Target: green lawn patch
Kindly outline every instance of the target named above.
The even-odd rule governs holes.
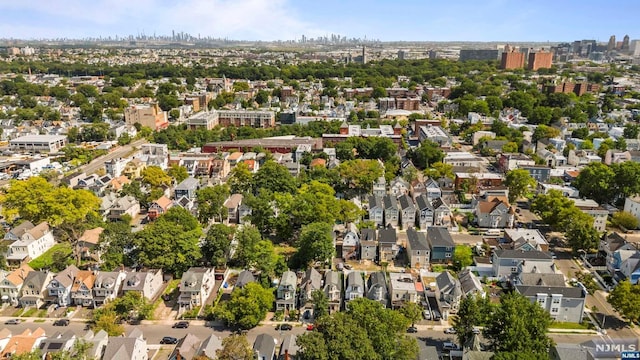
[[[588,330],[593,329],[593,325],[589,322],[583,321],[583,323],[561,322],[552,322],[550,326],[548,327],[551,329],[567,329],[584,330]]]
[[[164,295],[168,295],[172,293],[178,286],[180,282],[180,279],[176,279],[169,281],[169,282],[163,294]]]
[[[33,317],[36,313],[39,310],[35,308],[30,308],[21,315],[19,316],[24,317]]]
[[[21,315],[24,310],[25,309],[20,308],[16,310],[12,315],[13,317],[17,317],[21,316]]]
[[[201,307],[199,305],[198,307],[194,307],[193,309],[185,311],[182,315],[182,319],[196,319],[199,313]]]
[[[45,309],[43,309],[37,312],[36,317],[40,317],[40,318],[48,316],[47,315],[47,310]]]
[[[43,254],[29,263],[29,266],[35,270],[38,270],[44,268],[51,268],[54,263],[54,253],[63,253],[66,260],[66,264],[73,263],[72,250],[71,244],[67,243],[58,243],[48,250]],[[56,264],[57,267],[60,267],[64,264]]]
[[[34,323],[43,323],[47,320],[43,319],[36,319],[35,318]]]

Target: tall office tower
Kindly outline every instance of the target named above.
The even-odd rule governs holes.
[[[612,35],[610,38],[607,46],[607,50],[610,51],[615,49],[616,45],[616,39],[615,35]]]
[[[505,50],[501,56],[501,69],[515,69],[524,68],[525,58],[525,54],[521,52],[517,51],[509,45],[505,45]]]
[[[630,40],[628,35],[625,35],[623,39],[621,50],[625,50],[625,51],[629,50],[629,42]]]
[[[553,53],[547,51],[541,50],[541,51],[529,53],[528,65],[527,69],[535,71],[541,68],[550,68],[552,65]]]
[[[366,47],[364,46],[363,45],[362,52],[362,63],[365,64],[367,63],[366,51]]]

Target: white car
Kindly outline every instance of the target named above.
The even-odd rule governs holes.
[[[443,345],[443,350],[447,351],[447,350],[451,351],[452,350],[458,350],[458,345],[452,342],[445,342]]]

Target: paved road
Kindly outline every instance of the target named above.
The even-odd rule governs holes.
[[[82,166],[77,169],[78,171],[82,171],[89,175],[95,172],[104,167],[104,163],[113,159],[120,158],[126,156],[134,147],[138,147],[148,141],[145,139],[139,139],[127,145],[119,147],[105,155],[95,159],[91,162]]]

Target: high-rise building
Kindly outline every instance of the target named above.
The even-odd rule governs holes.
[[[607,50],[610,51],[614,50],[616,46],[616,39],[615,35],[612,35],[609,40],[607,47]]]
[[[521,52],[517,52],[516,49],[508,45],[506,45],[501,57],[501,69],[515,69],[524,68],[525,60],[525,54]]]
[[[628,35],[625,35],[623,39],[622,46],[621,45],[621,50],[628,51],[630,47],[628,46],[630,45],[629,42],[630,40]]]
[[[552,65],[553,53],[546,51],[542,50],[537,52],[529,52],[528,64],[527,69],[535,71],[541,68],[550,68]]]
[[[366,51],[366,47],[364,46],[363,45],[362,52],[362,63],[365,64],[367,63]]]
[[[632,40],[630,44],[630,54],[635,57],[636,57],[640,56],[640,40]]]

